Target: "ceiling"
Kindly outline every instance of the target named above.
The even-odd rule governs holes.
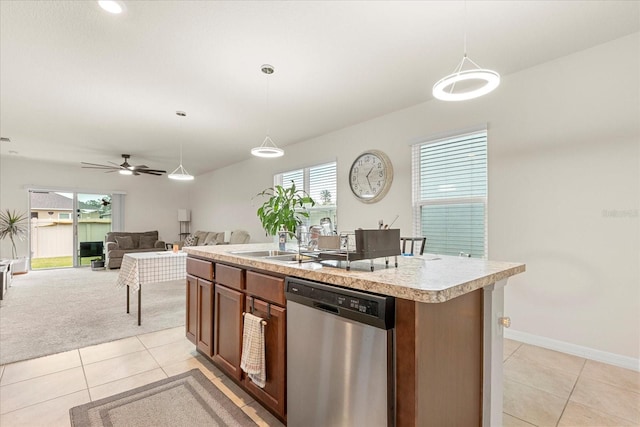
[[[0,2],[0,135],[12,141],[0,143],[1,155],[64,162],[79,168],[81,162],[121,162],[121,153],[132,154],[130,162],[173,171],[178,165],[182,141],[186,170],[196,175],[250,158],[249,149],[260,144],[269,128],[271,137],[281,148],[301,141],[431,99],[431,87],[438,79],[451,72],[462,58],[465,29],[469,57],[482,66],[498,71],[502,76],[639,31],[640,1],[319,1],[125,1],[126,12],[115,16],[102,11],[95,1],[4,1]],[[265,63],[275,66],[275,73],[267,78],[259,69]],[[177,118],[176,109],[187,111],[187,118]]]

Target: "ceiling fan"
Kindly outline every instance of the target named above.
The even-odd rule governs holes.
[[[105,165],[83,162],[80,163],[87,166],[81,166],[84,168],[100,169],[105,170],[105,173],[118,172],[123,175],[135,175],[146,174],[160,176],[166,172],[165,170],[151,169],[145,165],[129,165],[128,160],[131,156],[128,154],[122,154],[124,162],[120,164],[109,162],[112,165]]]

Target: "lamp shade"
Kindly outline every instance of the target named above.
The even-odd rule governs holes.
[[[186,209],[178,209],[178,221],[184,222],[189,221],[190,221],[190,211]]]

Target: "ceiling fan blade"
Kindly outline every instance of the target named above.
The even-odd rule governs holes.
[[[109,167],[91,166],[82,166],[82,168],[94,169],[105,170],[118,170],[110,167]]]
[[[88,167],[105,168],[113,168],[113,166],[98,164],[91,163],[85,162],[81,162],[82,165],[89,165],[87,166],[81,166],[84,167]]]
[[[137,176],[142,173],[159,176],[167,172],[165,170],[151,169],[145,165],[130,165],[128,162],[129,155],[121,155],[125,160],[121,165],[110,161],[108,161],[109,165],[81,162],[83,168],[87,168],[104,170],[107,173],[127,171],[131,174]]]

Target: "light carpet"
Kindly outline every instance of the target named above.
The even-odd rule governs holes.
[[[142,326],[137,326],[137,292],[131,294],[131,313],[126,314],[126,290],[115,286],[119,270],[106,270],[94,271],[89,268],[32,271],[27,274],[14,276],[8,292],[0,304],[0,365],[52,354],[141,334],[184,325],[185,321],[185,280],[144,285],[142,289]]]
[[[165,379],[125,392],[69,409],[72,427],[127,427],[131,426],[142,427],[211,426],[256,426],[256,423],[219,390],[197,369]]]

